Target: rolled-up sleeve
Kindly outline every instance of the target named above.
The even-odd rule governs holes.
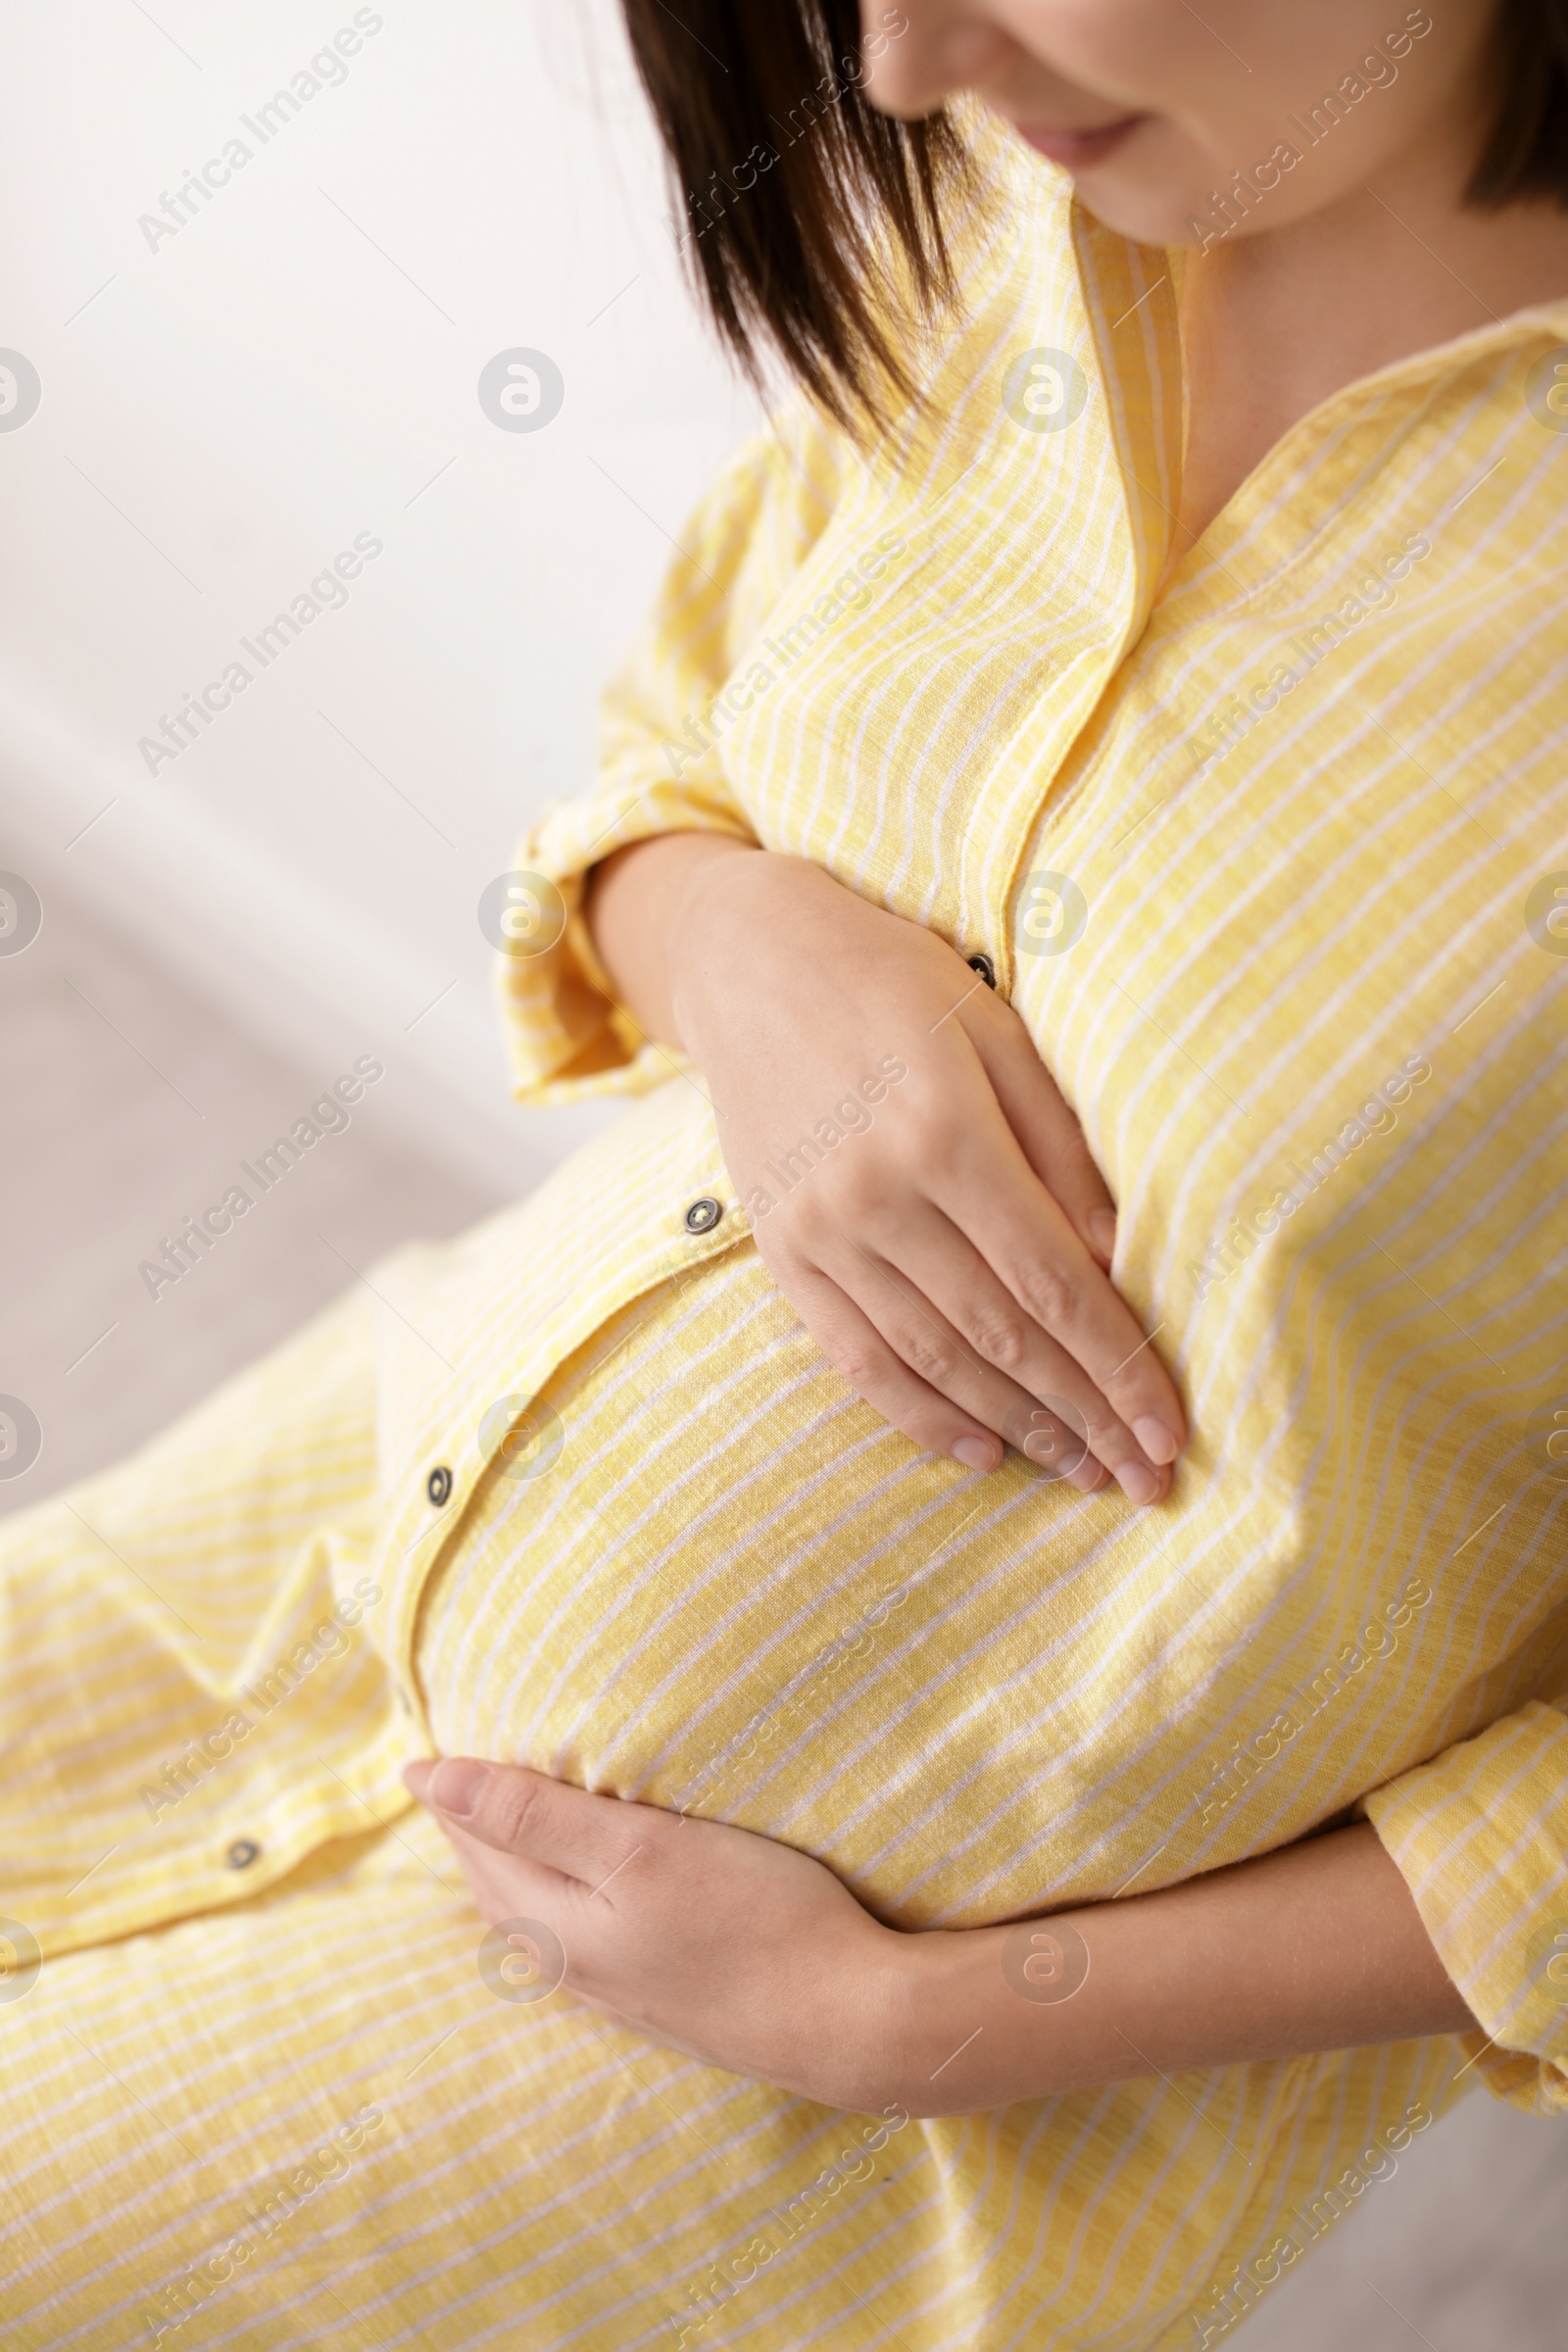
[[[746,649],[831,517],[846,448],[835,430],[800,401],[732,458],[683,532],[651,615],[603,700],[599,774],[590,793],[550,805],[518,844],[514,876],[524,908],[516,949],[498,955],[498,980],[514,1093],[519,1101],[550,1104],[593,1093],[639,1092],[670,1077],[671,1057],[649,1042],[614,999],[590,940],[582,906],[589,868],[619,847],[659,834],[696,829],[752,838],[750,825],[730,787],[711,717]]]
[[[1476,2074],[1494,2093],[1537,2113],[1568,2112],[1568,1697],[1547,1704],[1533,1701],[1367,1796],[1363,1808],[1410,1889],[1439,1956],[1483,2030],[1463,2037]]]

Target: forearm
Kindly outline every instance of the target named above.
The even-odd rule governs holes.
[[[1359,1824],[1155,1893],[1090,1906],[1030,1924],[1056,1932],[1071,1957],[1075,1936],[1089,1951],[1089,1975],[1070,1998],[1025,1997],[1004,1971],[1007,1928],[895,1937],[872,1963],[862,1988],[869,2066],[843,2104],[879,2106],[898,2098],[915,2115],[965,2113],[1130,2077],[1174,2073],[1471,2029],[1477,2023],[1443,1969],[1403,1880],[1369,1825]],[[1050,1955],[1039,1964],[1042,1996],[1053,1991]],[[1015,1981],[1023,1947],[1015,1941],[1011,1956]]]
[[[691,892],[717,860],[763,854],[753,845],[727,834],[688,831],[656,836],[618,849],[592,869],[584,910],[592,943],[620,1002],[647,1034],[667,1047],[684,1048],[673,1003],[673,949],[681,938]]]

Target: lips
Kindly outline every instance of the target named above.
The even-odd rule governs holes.
[[[1020,122],[1015,125],[1024,140],[1047,158],[1072,171],[1088,170],[1107,159],[1134,131],[1145,118],[1135,115],[1094,127],[1059,128]]]

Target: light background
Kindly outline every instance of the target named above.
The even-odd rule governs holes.
[[[484,1177],[526,1181],[584,1129],[508,1109],[475,903],[533,809],[583,783],[592,764],[595,702],[706,479],[757,415],[705,337],[682,287],[659,159],[612,11],[603,0],[470,0],[438,9],[390,0],[345,71],[262,146],[241,124],[355,17],[352,4],[226,6],[113,0],[40,9],[3,8],[9,94],[0,174],[9,239],[0,343],[25,353],[43,379],[38,415],[0,444],[4,543],[0,761],[12,860],[114,912],[247,1019],[336,1068],[340,1048],[395,1055],[387,1102],[436,1154]],[[254,635],[364,530],[386,550],[178,759],[150,776],[137,743],[235,658]],[[480,410],[475,383],[494,353],[541,348],[564,371],[565,405],[542,432],[503,432]],[[150,242],[137,220],[237,132],[254,155],[177,233]]]
[[[0,1486],[0,1511],[24,1507],[118,1456],[295,1326],[409,1235],[452,1232],[527,1187],[607,1113],[524,1113],[508,1104],[475,904],[531,809],[587,778],[597,698],[697,494],[756,414],[709,347],[681,288],[656,151],[607,0],[476,0],[379,7],[383,28],[191,224],[151,251],[136,221],[353,17],[353,9],[158,1],[89,0],[38,9],[3,0],[1,345],[25,352],[44,382],[38,415],[0,442],[5,562],[0,573],[0,866],[26,873],[45,901],[44,932],[23,956],[0,957],[0,1071],[8,1213],[0,1221],[0,1391],[25,1396],[45,1425],[44,1454],[25,1478]],[[1568,2298],[1568,2132],[1476,2097],[1411,2151],[1239,2334],[1258,2350],[1559,2352]],[[329,1138],[155,1306],[135,1267],[365,1051],[388,1065],[344,1135]],[[364,529],[386,552],[176,762],[149,778],[136,743]],[[480,412],[474,384],[486,360],[513,345],[548,351],[566,380],[563,413],[539,434],[503,434]]]

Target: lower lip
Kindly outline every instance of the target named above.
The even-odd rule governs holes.
[[[1097,130],[1074,132],[1037,132],[1022,124],[1016,126],[1026,142],[1050,160],[1071,171],[1091,169],[1106,160],[1130,137],[1143,118],[1134,117]]]

